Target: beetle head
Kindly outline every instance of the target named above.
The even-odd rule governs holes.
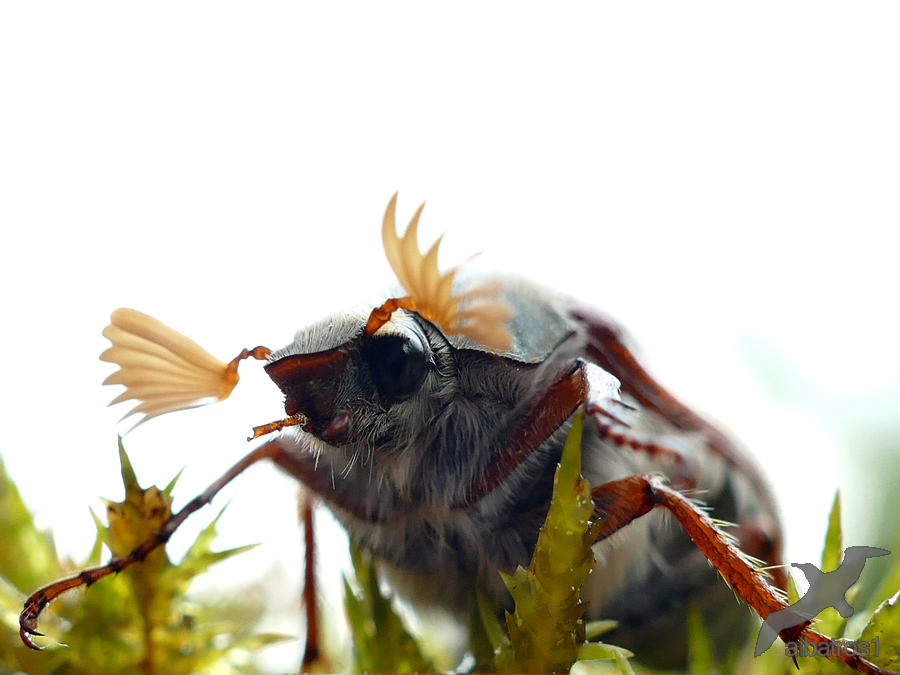
[[[293,343],[272,355],[266,371],[285,395],[287,420],[257,428],[256,435],[296,424],[334,447],[365,440],[382,448],[390,443],[388,430],[398,428],[397,411],[406,410],[409,417],[421,418],[427,413],[425,404],[397,406],[416,396],[435,364],[434,346],[447,346],[447,336],[454,334],[490,350],[506,350],[512,342],[505,325],[512,314],[505,305],[484,300],[499,290],[496,284],[481,284],[461,293],[453,294],[456,267],[441,275],[437,265],[438,241],[423,255],[417,241],[418,223],[424,204],[416,210],[403,237],[397,236],[395,215],[397,194],[388,203],[382,223],[382,240],[387,258],[407,296],[390,298],[372,311],[365,320],[353,315],[336,316],[298,333]]]
[[[456,267],[441,275],[437,265],[438,240],[424,255],[417,245],[417,227],[424,203],[416,210],[403,237],[397,235],[395,217],[397,194],[389,202],[383,218],[382,239],[387,259],[407,295],[389,299],[366,316],[347,314],[329,319],[298,333],[293,343],[273,355],[266,347],[245,350],[228,365],[213,357],[194,342],[149,316],[133,310],[117,310],[104,334],[114,345],[100,357],[121,366],[105,383],[126,385],[127,390],[112,402],[136,399],[140,403],[125,416],[144,412],[143,422],[154,416],[226,398],[237,383],[237,364],[248,357],[269,360],[266,370],[285,395],[287,419],[255,428],[253,438],[290,426],[298,426],[335,447],[355,441],[384,444],[388,429],[409,428],[431,409],[424,401],[404,406],[407,400],[422,398],[420,389],[436,368],[435,350],[446,347],[451,337],[499,354],[510,348],[512,341],[506,325],[512,315],[507,305],[488,299],[499,292],[497,284],[482,284],[454,294]],[[407,415],[405,424],[398,423],[397,416]]]
[[[528,402],[547,373],[546,362],[555,373],[556,367],[549,359],[532,362],[520,361],[500,352],[475,346],[468,339],[452,336],[414,310],[397,309],[372,334],[369,330],[371,316],[340,314],[300,330],[291,344],[273,353],[265,370],[284,394],[287,420],[260,428],[264,433],[288,426],[300,426],[295,452],[311,454],[334,474],[343,476],[334,489],[360,495],[374,509],[381,499],[447,505],[461,501],[527,412],[523,405]]]
[[[302,421],[302,428],[333,447],[355,442],[369,441],[383,443],[393,424],[397,406],[418,395],[435,362],[432,341],[439,338],[439,331],[430,326],[426,328],[414,313],[398,310],[370,335],[361,320],[350,317],[335,317],[300,331],[292,344],[274,353],[265,370],[285,396],[285,413]],[[322,349],[309,350],[311,345],[321,346],[340,338],[355,325],[356,331],[352,338]],[[432,333],[431,342],[425,331]]]

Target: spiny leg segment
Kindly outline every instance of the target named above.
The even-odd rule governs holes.
[[[43,649],[33,642],[31,636],[43,636],[37,630],[37,622],[42,611],[54,600],[65,592],[82,586],[89,587],[99,580],[111,574],[116,573],[144,560],[152,551],[168,542],[172,535],[189,516],[211,502],[219,491],[250,466],[263,459],[273,459],[284,451],[274,442],[265,444],[255,449],[236,463],[199,495],[194,498],[175,514],[150,538],[127,555],[114,558],[104,565],[86,569],[74,575],[61,579],[39,589],[27,598],[19,618],[21,640],[27,646],[36,650]]]
[[[734,545],[733,538],[720,530],[712,519],[696,504],[679,492],[667,486],[658,477],[634,476],[605,484],[591,490],[596,516],[602,524],[597,542],[608,537],[656,507],[664,508],[673,515],[695,544],[737,594],[764,620],[772,612],[789,606],[782,594],[771,586],[761,570]],[[808,623],[786,629],[780,635],[784,641],[795,641],[803,634],[811,644],[828,644],[829,651],[854,670],[869,675],[886,675],[887,671],[864,659],[857,653],[847,654],[845,650],[832,648],[834,640],[811,629]]]

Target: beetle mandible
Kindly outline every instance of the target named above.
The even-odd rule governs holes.
[[[104,334],[114,345],[100,357],[121,366],[104,384],[124,384],[128,389],[113,401],[139,400],[127,415],[142,413],[144,419],[227,397],[237,382],[237,363],[250,357],[266,361],[265,370],[284,395],[286,419],[256,428],[254,437],[289,429],[255,449],[172,518],[155,537],[129,555],[42,588],[28,599],[20,620],[23,640],[30,645],[41,609],[61,593],[136,563],[168,539],[189,514],[208,503],[219,489],[257,460],[270,459],[319,497],[344,526],[353,542],[370,550],[396,593],[420,606],[439,605],[464,617],[473,586],[485,591],[499,613],[510,601],[499,574],[527,564],[550,500],[553,475],[573,414],[583,409],[586,419],[581,466],[603,526],[594,548],[597,564],[583,591],[590,614],[620,622],[610,639],[658,666],[675,666],[685,660],[685,613],[689,602],[700,600],[726,633],[748,634],[740,627],[750,615],[733,601],[732,590],[762,616],[786,606],[778,590],[786,585],[780,562],[780,534],[773,497],[755,467],[728,437],[669,394],[642,366],[621,326],[599,311],[521,279],[498,277],[485,281],[437,271],[438,241],[423,255],[416,242],[420,205],[402,238],[396,234],[396,193],[384,213],[382,233],[387,258],[407,295],[390,298],[367,314],[340,313],[300,330],[290,344],[276,351],[257,346],[225,364],[179,333],[135,310],[116,310]],[[711,515],[684,495],[685,490],[699,493]],[[709,516],[736,526],[725,536]],[[772,586],[753,559],[771,567]]]

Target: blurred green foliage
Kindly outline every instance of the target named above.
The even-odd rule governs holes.
[[[45,651],[33,651],[20,642],[18,616],[27,593],[74,570],[99,564],[103,545],[115,555],[124,555],[149,538],[171,516],[172,492],[178,476],[164,489],[140,487],[120,440],[119,453],[126,498],[121,502],[106,501],[108,526],[94,516],[98,535],[89,559],[75,563],[58,559],[50,535],[37,531],[18,491],[0,463],[0,605],[0,673],[25,672],[34,675],[57,673],[94,675],[130,673],[145,675],[192,673],[241,673],[253,671],[251,653],[288,637],[253,632],[264,608],[259,594],[248,588],[229,599],[205,603],[190,603],[184,597],[191,580],[215,564],[249,548],[242,547],[216,552],[212,550],[218,516],[201,532],[178,565],[171,564],[163,547],[156,549],[141,563],[97,582],[88,593],[66,593],[42,614],[38,629],[48,637],[40,639]]]
[[[358,591],[354,589],[349,579],[344,579],[345,597],[345,609],[351,633],[354,661],[352,668],[353,672],[393,673],[434,672],[434,666],[422,653],[416,641],[406,629],[402,621],[391,605],[391,601],[383,596],[378,587],[377,575],[373,569],[370,554],[353,546],[351,550],[355,580],[358,585]]]
[[[512,575],[501,575],[515,602],[515,611],[506,614],[507,635],[492,639],[495,654],[493,664],[496,671],[508,673],[519,672],[533,673],[566,672],[579,659],[618,661],[622,673],[632,672],[626,660],[630,652],[612,646],[586,642],[586,627],[581,617],[588,606],[581,599],[581,589],[595,562],[591,546],[598,536],[601,523],[592,520],[594,507],[591,497],[591,487],[581,476],[582,415],[578,412],[570,430],[554,480],[553,499],[528,569],[518,567]],[[481,616],[486,626],[495,620],[491,611],[482,611]],[[497,636],[494,628],[488,634]]]
[[[900,556],[892,555],[887,575],[882,576],[879,589],[865,606],[859,603],[859,585],[851,586],[845,597],[857,610],[849,620],[844,618],[831,606],[819,614],[812,628],[821,634],[846,641],[872,641],[876,636],[880,638],[878,654],[870,654],[866,659],[886,670],[896,670],[900,665],[900,613],[897,590],[900,583]],[[748,649],[744,658],[734,666],[734,671],[754,675],[788,675],[794,673],[801,675],[845,675],[854,671],[840,661],[817,656],[799,657],[796,664],[786,654],[786,645],[777,639],[775,644],[758,658],[753,658],[752,649]],[[838,493],[835,497],[830,516],[819,569],[825,573],[833,571],[840,565],[844,553],[841,517],[841,501]],[[691,672],[699,675],[722,672],[717,666],[704,660],[702,655],[695,655],[693,663],[704,663],[704,668],[695,668]],[[788,602],[792,604],[800,598],[792,579],[789,579]],[[703,648],[701,641],[692,636],[689,643],[693,651]],[[868,564],[863,572],[862,579],[872,575]]]
[[[503,578],[515,601],[515,611],[507,614],[505,631],[484,597],[476,597],[477,611],[473,612],[471,649],[474,653],[477,669],[508,673],[515,672],[537,673],[568,672],[576,660],[611,661],[622,674],[633,672],[628,662],[631,653],[612,645],[585,641],[588,634],[593,637],[613,627],[614,622],[598,622],[586,625],[581,618],[587,606],[580,600],[580,590],[594,563],[591,546],[599,525],[591,521],[593,510],[589,484],[580,477],[582,417],[578,413],[569,434],[555,478],[553,500],[528,569],[520,568]],[[355,672],[410,672],[428,670],[432,665],[421,657],[423,649],[419,649],[388,601],[382,598],[369,558],[355,550],[353,558],[359,591],[346,581],[347,612],[350,622],[356,659]]]
[[[479,672],[568,672],[578,675],[648,672],[641,667],[640,657],[615,646],[588,640],[614,627],[615,622],[582,623],[585,606],[580,599],[580,588],[593,562],[590,488],[580,477],[580,418],[571,431],[555,481],[553,502],[528,571],[521,567],[505,579],[515,601],[515,612],[507,614],[506,631],[485,598],[479,598],[478,612],[474,614],[471,645]],[[849,622],[831,608],[822,612],[813,628],[833,638],[871,640],[879,636],[879,655],[869,659],[884,669],[898,669],[900,640],[900,609],[897,595],[889,596],[900,588],[900,555],[892,561],[867,605],[855,605],[857,611]],[[752,657],[759,624],[755,624],[742,653],[718,663],[700,612],[691,611],[688,623],[689,672],[695,675],[719,673],[741,673],[745,675],[787,675],[798,672],[793,660],[785,655],[785,645],[779,640],[759,658]],[[406,672],[413,639],[385,600],[377,613],[386,623],[380,627],[373,611],[364,615],[349,607],[354,644],[359,653],[379,652],[379,672]],[[839,495],[835,497],[828,523],[820,568],[824,573],[837,568],[844,554]],[[816,656],[798,659],[799,675],[837,675],[853,672],[844,663]],[[351,606],[359,605],[361,596],[370,604],[380,592],[368,562],[361,565],[358,553],[353,563],[358,577],[365,580],[363,593],[348,591]],[[384,659],[392,650],[382,639],[389,634],[396,636],[398,660]],[[797,588],[789,581],[789,603],[798,600]],[[858,585],[846,593],[849,601],[859,600]],[[363,663],[375,663],[358,659],[356,672],[364,672]],[[862,579],[879,576],[874,569],[867,570]],[[487,643],[489,652],[486,659],[482,650]]]
[[[140,487],[120,441],[120,459],[126,496],[123,502],[106,502],[108,526],[96,519],[98,538],[87,562],[59,561],[50,536],[36,530],[21,497],[0,463],[0,651],[0,673],[25,672],[34,675],[54,673],[252,673],[251,653],[286,637],[253,632],[263,610],[262,601],[251,592],[236,593],[234,599],[192,604],[184,598],[190,581],[214,564],[248,548],[212,551],[217,517],[203,530],[179,564],[174,566],[160,547],[142,563],[97,583],[88,593],[66,594],[41,616],[40,629],[47,634],[45,652],[30,651],[18,639],[18,616],[26,592],[76,569],[99,563],[103,545],[119,556],[147,539],[170,515],[175,477],[164,490]],[[555,479],[553,501],[529,567],[503,577],[516,603],[504,626],[487,603],[473,588],[471,649],[478,671],[513,672],[571,672],[575,675],[641,672],[640,657],[595,638],[615,626],[614,622],[584,623],[580,589],[593,563],[590,487],[580,476],[581,416],[573,424]],[[353,579],[345,579],[346,615],[351,631],[353,672],[433,672],[433,645],[419,645],[381,590],[368,553],[353,550]],[[879,654],[869,658],[882,668],[900,669],[900,609],[896,592],[900,585],[899,554],[878,570],[867,567],[862,579],[875,589],[863,597],[856,586],[846,596],[858,611],[848,622],[832,609],[822,612],[814,628],[836,639],[879,640]],[[747,649],[739,659],[717,664],[707,629],[698,611],[689,614],[689,673],[789,674],[797,671],[780,640],[757,660],[751,656],[757,632],[747,636]],[[836,569],[844,552],[840,499],[836,498],[829,518],[821,564],[824,573]],[[846,665],[819,657],[797,659],[801,675],[849,673]],[[788,600],[797,601],[797,591],[791,582]]]

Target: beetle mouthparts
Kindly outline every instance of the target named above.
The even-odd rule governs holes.
[[[269,434],[283,429],[288,427],[299,426],[305,430],[310,423],[308,419],[301,414],[298,414],[278,421],[272,422],[259,426],[253,428],[253,434],[247,438],[248,442]]]
[[[328,442],[336,440],[338,436],[347,430],[352,420],[352,415],[351,411],[346,409],[341,411],[335,416],[322,433],[322,439]]]

